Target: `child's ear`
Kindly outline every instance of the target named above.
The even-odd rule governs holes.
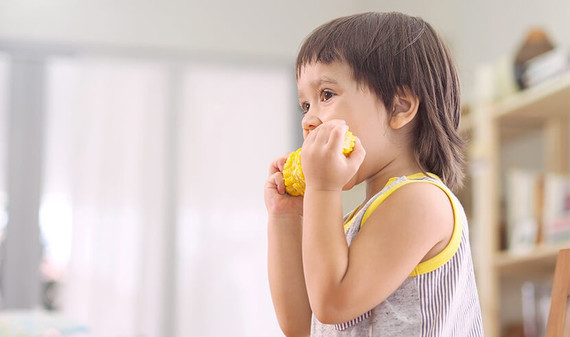
[[[419,106],[419,99],[408,87],[400,88],[394,98],[393,105],[393,109],[391,113],[391,117],[389,123],[390,127],[395,130],[403,127],[413,120],[417,113]]]

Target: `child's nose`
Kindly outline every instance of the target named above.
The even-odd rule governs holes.
[[[311,131],[323,123],[322,122],[317,116],[306,114],[302,121],[303,135],[305,137],[306,137],[310,131]]]

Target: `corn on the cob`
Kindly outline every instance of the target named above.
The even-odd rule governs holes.
[[[287,193],[293,196],[300,196],[304,195],[305,187],[305,181],[301,165],[301,147],[297,150],[290,154],[284,166],[283,173],[284,181]],[[352,152],[355,142],[355,136],[348,130],[345,135],[342,152],[346,157]]]

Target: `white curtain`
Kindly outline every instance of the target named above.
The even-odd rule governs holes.
[[[64,282],[62,308],[67,315],[88,324],[91,336],[160,336],[163,286],[164,244],[162,236],[165,219],[165,141],[168,89],[168,73],[162,65],[149,63],[106,59],[87,59],[75,60],[57,59],[48,65],[48,98],[45,176],[40,220],[43,234],[47,244],[45,256],[54,265],[67,266],[62,277]]]
[[[9,82],[9,59],[7,55],[0,53],[0,247],[2,247],[2,242],[4,238],[5,228],[7,221],[7,184],[6,180],[7,174],[7,164],[6,160],[8,135],[7,122],[8,113],[7,109],[8,105],[9,90],[8,86]],[[0,249],[0,266],[3,257],[3,253]],[[2,306],[2,294],[0,290],[0,309]]]
[[[292,148],[296,96],[293,73],[289,68],[252,67],[245,68],[197,65],[187,70],[184,77],[183,116],[180,125],[179,187],[178,294],[178,336],[281,336],[271,303],[267,277],[267,243],[266,214],[263,202],[263,187],[270,161]]]
[[[164,332],[173,331],[176,336],[281,336],[272,307],[267,279],[266,214],[263,202],[263,186],[270,160],[293,148],[295,107],[294,73],[289,67],[198,64],[186,67],[183,73],[174,75],[171,67],[157,63],[110,59],[62,59],[49,63],[48,70],[46,160],[41,215],[42,232],[47,243],[45,255],[64,282],[62,307],[67,316],[88,323],[91,337],[126,336],[166,336]],[[176,242],[169,242],[168,221],[176,221]],[[177,110],[176,130],[171,129],[171,109]],[[167,280],[169,265],[175,268],[176,280]],[[167,195],[171,181],[176,182],[174,197]],[[168,148],[173,132],[178,135],[174,148]],[[174,245],[176,252],[169,256],[169,245]],[[174,208],[178,214],[167,214]],[[176,317],[164,317],[171,312]]]

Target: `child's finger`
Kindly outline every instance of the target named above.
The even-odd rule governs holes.
[[[280,157],[272,161],[269,168],[269,175],[271,175],[275,173],[276,172],[280,172],[284,169],[283,168],[288,156],[288,153],[286,156],[282,157]]]
[[[313,144],[319,148],[321,148],[327,144],[329,140],[331,128],[326,122],[325,124],[318,125],[318,127],[311,131],[311,136],[308,143]]]
[[[272,179],[275,186],[276,186],[277,192],[281,195],[285,194],[285,188],[283,175],[281,172],[277,172],[272,175]]]
[[[335,135],[336,130],[340,127],[346,126],[346,122],[344,120],[337,119],[328,121],[321,126],[322,128],[322,138],[323,144],[328,144],[334,141]]]
[[[278,193],[282,195],[285,194],[285,188],[283,176],[281,172],[275,172],[266,180],[265,187],[269,189],[273,189],[277,190]]]
[[[285,193],[285,186],[283,176],[284,175],[280,172],[279,172],[275,174],[275,181],[277,188],[277,190],[280,195],[284,195]]]
[[[290,152],[288,152],[285,156],[281,158],[277,161],[278,167],[280,172],[282,172],[284,168],[284,166],[290,154]]]
[[[314,134],[312,138],[313,142],[322,146],[324,143],[325,145],[328,140],[329,134],[329,128],[328,124],[325,123],[320,125],[311,132]]]
[[[331,133],[329,142],[330,142],[331,147],[336,150],[342,151],[342,149],[344,145],[344,141],[345,135],[349,127],[345,124],[339,124],[334,127],[334,128]]]
[[[269,166],[269,171],[268,173],[270,176],[276,172],[280,171],[279,170],[278,165],[277,166],[278,159],[274,159]]]

